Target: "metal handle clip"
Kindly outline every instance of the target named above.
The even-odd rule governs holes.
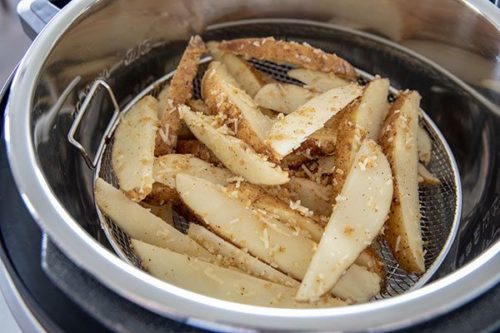
[[[104,133],[104,138],[109,139],[112,129],[120,114],[120,109],[115,96],[110,86],[105,81],[98,79],[93,83],[74,120],[68,132],[67,138],[70,143],[79,150],[87,165],[92,169],[96,168],[99,158],[105,146],[101,145],[92,160],[90,156],[80,142],[75,139],[75,135],[83,116],[87,110],[90,103],[99,87],[100,86],[104,87],[107,91],[110,97],[114,107],[114,113]]]

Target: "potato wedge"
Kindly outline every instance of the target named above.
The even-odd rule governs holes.
[[[245,61],[230,53],[223,52],[218,49],[218,43],[214,42],[209,42],[207,46],[216,61],[223,63],[231,76],[235,79],[241,89],[243,89],[249,96],[254,97],[257,92],[264,86],[269,79],[265,78],[263,74],[262,74]]]
[[[160,218],[167,223],[173,226],[173,217],[172,204],[169,202],[165,204],[161,205],[155,205],[147,203],[143,201],[139,203],[143,207],[149,210],[151,213]]]
[[[295,278],[302,278],[315,246],[314,242],[304,237],[294,234],[294,230],[281,225],[279,230],[268,225],[254,212],[246,207],[245,203],[236,198],[231,197],[229,193],[224,193],[223,190],[208,181],[183,174],[178,174],[176,178],[176,187],[183,202],[209,226],[215,233],[242,248],[247,248],[250,253]],[[288,233],[282,231],[288,229]]]
[[[114,142],[112,150],[112,167],[118,180],[119,185],[122,191],[126,193],[128,197],[135,201],[139,201],[145,198],[152,189],[153,181],[153,170],[155,137],[159,126],[158,114],[159,110],[158,102],[153,96],[146,96],[136,103],[122,118],[114,134]]]
[[[182,117],[197,139],[204,143],[225,166],[235,174],[243,177],[250,182],[256,184],[277,185],[287,183],[289,180],[288,173],[284,171],[278,166],[267,161],[256,153],[244,142],[238,139],[222,133],[210,125],[210,124],[202,115],[194,113],[187,107],[180,109]]]
[[[379,253],[374,249],[373,245],[366,248],[358,257],[355,261],[355,264],[367,268],[371,272],[376,273],[380,278],[381,286],[384,286],[385,282],[386,271],[385,264]]]
[[[322,238],[307,270],[296,297],[299,301],[308,301],[316,299],[328,291],[335,285],[346,269],[350,267],[365,248],[370,245],[380,231],[389,212],[392,198],[392,176],[390,166],[380,147],[373,140],[365,140],[356,156],[352,169],[348,171],[348,176],[341,193],[336,199],[336,204]]]
[[[364,138],[376,140],[379,136],[383,123],[389,109],[389,105],[387,101],[389,83],[388,79],[374,78],[364,89],[363,95],[360,100],[353,104],[347,109],[343,111],[337,130],[337,140],[335,148],[335,169],[332,182],[333,188],[332,199],[336,197],[341,191],[347,176],[347,172],[351,169],[354,159]]]
[[[288,186],[292,192],[296,194],[302,205],[313,211],[315,214],[327,216],[331,216],[332,206],[330,199],[331,191],[330,187],[321,185],[311,180],[297,177],[291,177],[290,181]]]
[[[196,139],[190,140],[178,140],[176,148],[176,152],[180,154],[190,154],[204,161],[212,164],[218,166],[223,166],[219,159],[215,156],[211,150],[202,143]]]
[[[302,214],[305,214],[291,208],[289,204],[276,197],[270,195],[262,189],[257,186],[247,183],[238,183],[227,186],[229,191],[238,191],[238,198],[250,201],[252,206],[258,209],[261,209],[275,217],[276,219],[292,228],[298,228],[307,232],[312,240],[316,242],[320,240],[323,233],[323,228],[312,219]]]
[[[296,289],[273,283],[233,270],[221,267],[199,260],[195,257],[191,257],[147,244],[137,240],[132,240],[132,246],[142,261],[143,266],[155,277],[182,288],[205,295],[233,302],[270,307],[295,308],[320,307],[329,307],[346,305],[343,301],[332,297],[327,297],[314,304],[296,302],[293,297]]]
[[[240,249],[203,227],[197,224],[191,223],[188,230],[188,236],[196,241],[215,256],[220,255],[227,259],[229,265],[239,268],[244,272],[259,278],[291,287],[299,287],[299,282],[257,259],[246,252]]]
[[[339,76],[352,80],[356,80],[356,73],[354,67],[345,60],[332,53],[328,53],[304,43],[301,44],[296,42],[276,40],[271,36],[266,38],[252,38],[236,39],[222,42],[217,46],[220,50],[242,56],[246,58],[255,58],[261,60],[266,60],[278,63],[283,63],[295,65],[308,69],[334,73]]]
[[[161,126],[156,137],[155,155],[160,156],[172,152],[176,145],[178,132],[181,127],[180,117],[177,109],[179,105],[185,104],[192,97],[193,81],[197,72],[199,59],[206,50],[205,44],[199,36],[192,36],[181,58],[176,71],[170,82],[170,86],[168,90],[168,96],[165,103],[165,109],[161,112],[162,116],[160,120]]]
[[[351,266],[332,288],[332,294],[350,303],[363,303],[368,301],[379,293],[381,289],[381,279],[377,273],[368,270],[364,267],[356,265],[351,265]]]
[[[317,95],[318,94],[306,88],[297,85],[284,83],[269,83],[260,88],[254,97],[255,102],[260,106],[266,108],[287,114],[291,113]]]
[[[244,249],[261,260],[299,280],[304,276],[307,264],[313,256],[315,246],[314,242],[298,234],[293,230],[283,225],[270,222],[272,219],[265,220],[247,207],[246,203],[232,196],[229,190],[225,190],[205,180],[180,173],[176,179],[176,186],[183,201],[193,211],[219,236]],[[342,290],[344,297],[350,290]],[[351,295],[350,300],[358,296]],[[206,198],[212,198],[208,202]],[[378,292],[370,291],[370,294]]]
[[[343,86],[349,84],[349,81],[343,79],[339,77],[332,73],[327,73],[315,70],[306,69],[302,68],[296,68],[298,69],[293,69],[288,72],[288,76],[300,81],[304,83],[306,87],[314,91],[322,93],[335,88]]]
[[[432,150],[432,143],[429,135],[426,130],[419,126],[418,131],[418,145],[417,145],[419,161],[426,165],[430,162],[431,158]]]
[[[155,181],[168,186],[168,187],[175,188],[175,178],[178,173],[185,173],[197,177],[205,179],[215,184],[226,185],[228,179],[234,175],[226,169],[217,167],[200,159],[190,155],[172,154],[168,154],[155,159],[153,173]]]
[[[425,270],[420,224],[420,210],[418,186],[418,117],[420,96],[417,92],[407,91],[400,94],[392,106],[386,121],[380,142],[390,162],[392,171],[394,175],[394,195],[388,222],[385,232],[385,236],[397,261],[407,272],[412,273],[422,274]]]
[[[229,82],[225,78],[230,75],[224,65],[214,60],[209,66],[203,78],[202,85],[202,91],[207,105],[213,114],[222,113],[226,115],[231,119],[225,122],[231,124],[237,137],[243,140],[252,147],[259,153],[266,154],[273,158],[274,155],[269,146],[264,142],[273,124],[273,120],[263,114],[253,99],[245,92]]]
[[[130,200],[119,190],[107,183],[103,179],[98,178],[95,185],[95,199],[97,204],[103,213],[111,219],[129,236],[159,247],[167,248],[176,252],[193,256],[207,260],[213,260],[214,258],[211,254],[197,243],[158,217],[152,214],[149,210]]]
[[[418,183],[425,186],[431,186],[438,185],[442,182],[421,163],[419,163],[418,166]]]
[[[361,95],[362,89],[355,83],[330,90],[314,98],[309,101],[294,112],[275,122],[270,131],[267,141],[281,159],[287,155],[302,144],[309,136],[324,126],[327,121]]]
[[[210,115],[211,113],[210,109],[209,108],[202,99],[192,99],[188,101],[187,104],[194,112],[200,112],[206,115]]]
[[[160,206],[169,203],[178,203],[180,199],[176,190],[161,183],[155,182],[153,184],[152,191],[148,195],[143,201],[149,204],[154,205]]]

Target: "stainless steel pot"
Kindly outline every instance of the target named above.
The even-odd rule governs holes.
[[[5,134],[11,166],[20,191],[34,218],[64,252],[76,263],[114,291],[152,311],[174,318],[187,318],[188,323],[219,329],[232,328],[275,330],[379,330],[406,326],[451,310],[483,292],[500,281],[500,244],[499,240],[500,194],[500,109],[500,15],[494,7],[482,1],[421,1],[415,4],[404,1],[382,1],[312,0],[306,3],[294,0],[278,1],[248,0],[244,2],[199,0],[141,1],[84,0],[72,2],[53,18],[40,34],[20,64],[12,85],[5,124]],[[247,35],[268,35],[310,40],[323,31],[336,31],[335,38],[327,47],[343,56],[360,68],[389,77],[395,87],[417,88],[423,96],[424,107],[447,139],[459,165],[464,195],[460,230],[451,252],[432,283],[420,289],[390,299],[342,308],[314,310],[271,309],[231,303],[196,294],[162,282],[123,262],[111,251],[99,228],[92,195],[92,172],[74,147],[68,144],[66,137],[75,115],[92,82],[99,78],[110,83],[120,105],[125,105],[134,95],[175,65],[162,60],[180,54],[187,38],[195,32],[216,40],[222,23],[226,38]],[[109,120],[110,102],[104,93],[93,98],[94,105],[76,135],[88,151],[95,152]],[[20,8],[34,14],[29,21],[38,23],[34,30],[39,30],[48,11],[45,0],[22,1]]]

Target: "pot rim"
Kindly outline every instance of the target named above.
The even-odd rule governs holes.
[[[48,184],[38,163],[32,140],[30,128],[32,100],[37,76],[53,46],[70,25],[95,4],[96,0],[72,1],[48,24],[30,48],[21,62],[13,82],[5,119],[5,138],[10,165],[21,196],[35,220],[65,254],[79,266],[87,271],[108,287],[124,297],[154,312],[171,318],[183,320],[192,325],[221,330],[231,327],[241,327],[261,329],[310,330],[378,330],[402,327],[428,319],[451,310],[474,298],[500,281],[500,242],[497,242],[470,263],[443,278],[412,292],[376,302],[339,308],[321,309],[278,309],[245,305],[221,300],[194,293],[159,280],[125,262],[100,244],[79,225],[60,203]],[[476,1],[471,1],[467,4],[474,9],[481,8],[483,15],[500,27],[499,14],[487,15],[492,9]],[[491,103],[482,97],[484,102]]]

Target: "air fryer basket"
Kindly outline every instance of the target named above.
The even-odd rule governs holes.
[[[500,47],[500,38],[489,25],[478,19],[459,1],[447,1],[449,11],[462,14],[469,27],[468,35],[459,29],[459,23],[439,11],[435,14],[432,2],[423,1],[410,9],[400,1],[391,2],[400,12],[386,11],[374,12],[372,16],[383,15],[393,24],[407,27],[397,36],[387,29],[378,29],[381,24],[358,13],[351,13],[358,21],[335,16],[335,10],[350,6],[341,1],[327,1],[313,0],[306,9],[298,2],[290,0],[284,5],[250,0],[245,4],[237,2],[197,2],[167,1],[163,4],[156,2],[99,1],[95,3],[85,0],[85,4],[70,4],[69,11],[79,17],[63,23],[62,19],[44,34],[56,34],[60,40],[52,45],[32,49],[48,52],[42,62],[32,62],[32,68],[38,68],[31,91],[14,91],[9,115],[15,122],[14,107],[19,106],[22,94],[26,93],[31,106],[29,124],[37,174],[43,181],[48,196],[55,199],[52,209],[65,218],[70,226],[75,220],[81,227],[73,236],[83,238],[83,232],[111,251],[104,254],[108,261],[113,250],[100,225],[93,198],[94,170],[90,169],[78,150],[67,142],[67,134],[93,82],[100,79],[108,83],[121,109],[148,86],[175,68],[190,35],[198,32],[206,41],[251,36],[265,36],[302,41],[338,54],[363,71],[390,78],[392,87],[415,89],[422,95],[422,108],[437,126],[448,143],[457,162],[463,190],[462,213],[458,233],[447,256],[432,279],[438,280],[463,267],[492,247],[498,248],[499,230],[500,182],[499,171],[500,113],[496,104],[500,99],[498,93],[484,85],[471,88],[439,66],[414,52],[373,34],[357,31],[361,29],[401,41],[444,43],[465,49],[464,38],[470,40],[469,51],[480,53],[490,62]],[[103,279],[111,267],[93,267],[74,251],[72,239],[49,219],[43,219],[47,214],[37,206],[37,198],[27,198],[39,222],[70,257],[123,295],[159,313],[181,315],[196,303],[178,303],[179,311],[137,296],[148,285],[161,288],[150,280],[142,286],[129,285],[130,291],[115,286],[122,285],[121,278]],[[75,134],[75,138],[89,154],[91,161],[97,154],[104,134],[113,115],[114,107],[107,90],[99,88],[95,92]],[[238,318],[248,326],[267,327],[287,326],[286,320],[259,322],[242,316]],[[420,319],[433,315],[432,305],[420,304],[414,298],[411,303]],[[388,313],[375,325],[393,327],[408,321]],[[216,310],[206,316],[217,320],[222,304],[200,297],[198,302]],[[382,310],[407,298],[391,298],[392,304],[383,300],[372,303],[371,310]],[[23,184],[21,191],[30,192],[21,172],[14,170],[17,182]],[[344,327],[362,327],[372,319],[365,317]],[[142,283],[148,278],[133,270],[123,269]],[[14,167],[25,169],[18,158],[11,158]],[[335,315],[330,313],[314,323],[319,325]],[[458,31],[447,39],[445,29]],[[27,79],[20,77],[14,81],[13,87]],[[183,294],[178,300],[193,299],[191,295]],[[26,59],[20,68],[24,70],[31,59]],[[69,27],[66,31],[56,30],[64,24]],[[290,317],[289,324],[301,320]],[[13,138],[18,134],[11,130],[9,136]],[[436,25],[431,27],[421,22],[431,22]],[[480,82],[470,79],[470,85]],[[15,155],[15,145],[9,154]],[[484,32],[473,38],[476,31]],[[418,44],[405,43],[411,47]],[[475,272],[469,269],[467,275]]]
[[[421,124],[430,134],[433,144],[433,152],[429,169],[442,180],[440,185],[431,187],[420,187],[421,219],[426,267],[426,272],[421,276],[407,273],[399,267],[386,244],[380,240],[378,246],[381,257],[386,264],[387,288],[376,298],[388,298],[419,287],[432,278],[448,251],[457,230],[461,205],[461,193],[455,161],[441,135],[430,119],[422,113]],[[301,40],[316,46],[317,41],[326,46],[333,41],[347,37],[352,32],[343,30],[339,31],[334,27],[319,26],[311,24],[296,24],[285,22],[267,20],[259,22],[246,22],[223,24],[212,28],[203,35],[205,40],[210,40],[214,34],[219,39],[228,39],[238,37],[252,36],[257,29],[267,36],[281,35],[293,40]],[[99,212],[101,224],[113,248],[122,259],[140,268],[141,264],[130,246],[130,238],[111,221]],[[102,155],[97,156],[97,162],[95,177],[100,177],[118,187],[118,183],[114,175],[111,164],[112,132],[108,132],[101,143]],[[287,75],[290,66],[261,61],[252,60],[251,64],[280,82],[298,83]],[[125,113],[142,97],[149,94],[156,95],[172,76],[175,67],[166,69],[167,74],[144,89],[127,104],[119,113]],[[205,58],[200,65],[194,84],[194,98],[201,98],[200,87],[202,77],[207,67],[206,65],[210,58]],[[301,28],[307,31],[309,39],[296,39],[294,33]],[[175,219],[177,228],[184,232],[188,229],[186,220]],[[362,85],[373,77],[361,71],[358,80]],[[389,99],[393,100],[396,90],[392,87]],[[88,112],[83,107],[79,113]],[[111,88],[107,93],[114,96]],[[86,100],[92,99],[90,93]]]

